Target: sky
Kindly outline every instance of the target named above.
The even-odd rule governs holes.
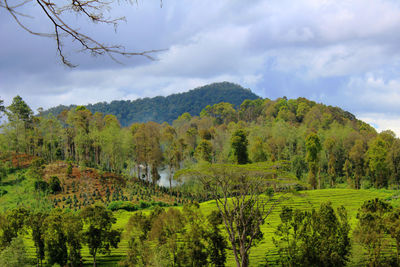
[[[305,97],[320,103],[341,107],[374,126],[379,131],[391,129],[400,137],[400,0],[348,0],[344,1],[328,0],[254,0],[250,1],[228,0],[185,0],[177,1],[139,0],[132,3],[122,1],[116,2],[105,16],[114,17],[126,16],[126,22],[121,22],[116,31],[109,25],[93,24],[85,18],[70,14],[65,19],[102,43],[123,45],[127,51],[163,50],[154,54],[156,61],[141,57],[119,58],[120,64],[105,56],[96,57],[81,52],[76,43],[66,38],[63,49],[71,62],[79,66],[71,69],[63,65],[57,55],[56,44],[53,39],[31,35],[22,29],[5,10],[0,8],[0,97],[8,106],[18,93],[34,111],[41,106],[46,109],[61,104],[84,104],[116,100],[130,100],[182,92],[214,82],[229,81],[239,84],[264,98],[274,99],[284,96],[290,98]],[[32,1],[20,11],[31,16],[23,18],[23,22],[35,31],[53,30],[39,8]]]

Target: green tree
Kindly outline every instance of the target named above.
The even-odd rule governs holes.
[[[89,206],[81,211],[81,216],[86,225],[83,235],[84,242],[88,245],[90,254],[93,258],[93,266],[96,266],[96,257],[98,252],[103,254],[110,253],[110,248],[117,248],[120,241],[121,235],[122,230],[116,230],[112,229],[112,225],[115,224],[116,220],[111,211],[105,209],[105,207],[96,205],[97,206]]]
[[[197,147],[195,151],[195,158],[199,161],[205,161],[211,163],[212,161],[212,145],[210,141],[206,140],[202,140]]]
[[[328,162],[328,169],[327,171],[330,179],[331,185],[331,187],[333,187],[335,183],[335,179],[337,175],[335,167],[337,160],[335,151],[337,144],[336,145],[336,140],[332,137],[328,138],[327,138],[324,143],[324,149],[325,149]]]
[[[394,209],[389,213],[384,216],[384,223],[391,237],[395,241],[396,245],[396,254],[397,266],[400,266],[400,208],[395,208],[397,209]]]
[[[265,223],[268,217],[280,198],[276,199],[272,198],[271,181],[274,177],[274,174],[261,170],[246,168],[246,166],[236,165],[208,164],[195,170],[190,170],[187,172],[182,172],[178,175],[188,175],[200,179],[204,187],[204,191],[208,193],[215,200],[219,213],[223,220],[230,244],[238,267],[248,266],[250,250],[262,237],[260,226]]]
[[[79,216],[72,213],[66,213],[64,215],[63,228],[65,233],[68,250],[68,258],[71,266],[80,266],[82,262],[81,252],[83,237],[82,239],[83,225],[82,221]]]
[[[273,238],[273,241],[278,250],[279,256],[279,262],[284,266],[345,266],[349,259],[351,248],[351,244],[349,235],[350,227],[345,208],[343,206],[334,211],[330,202],[321,204],[319,210],[312,210],[311,212],[298,210],[294,210],[288,207],[283,207],[280,215],[281,223],[277,228],[275,235],[277,239]]]
[[[303,156],[297,155],[295,155],[292,159],[291,164],[291,168],[292,170],[295,174],[298,179],[301,179],[303,175],[304,171],[305,173],[307,169],[307,165],[305,161]]]
[[[3,250],[0,254],[0,266],[15,267],[20,267],[31,266],[28,255],[27,255],[25,246],[22,238],[20,237],[16,237],[11,240],[10,245]]]
[[[387,156],[388,152],[387,143],[379,136],[371,141],[368,151],[369,169],[373,177],[375,186],[377,188],[383,187],[387,185],[388,181],[387,177],[388,173]]]
[[[223,123],[228,124],[229,122],[236,121],[236,111],[233,107],[233,104],[223,102],[216,104],[212,105],[212,106],[208,105],[201,111],[200,116],[208,116],[215,119],[216,124],[221,124]]]
[[[388,203],[380,199],[375,199],[365,201],[359,210],[357,214],[358,222],[353,234],[355,236],[355,240],[361,244],[367,251],[368,261],[371,266],[381,266],[384,260],[383,257],[383,251],[388,245],[385,238],[385,232],[387,231],[384,218],[386,213],[390,212],[392,210],[392,206]]]
[[[63,266],[67,263],[68,257],[68,252],[66,242],[66,237],[63,226],[64,220],[64,212],[60,209],[53,209],[44,221],[45,233],[44,232],[45,242],[45,246],[47,261],[50,265],[57,264]]]
[[[199,205],[196,203],[190,205],[186,204],[183,208],[183,214],[182,214],[185,219],[185,231],[183,234],[184,246],[181,250],[181,257],[180,261],[185,265],[190,266],[203,266],[207,265],[208,255],[206,248],[206,238],[207,232],[205,227],[206,221],[204,217],[199,208]]]
[[[351,149],[349,153],[349,158],[354,169],[354,188],[356,189],[360,189],[360,183],[361,179],[364,174],[365,157],[365,153],[366,151],[365,146],[362,140],[356,140],[356,141],[354,145]]]
[[[396,138],[393,142],[391,147],[390,148],[387,156],[388,166],[389,169],[391,174],[391,179],[394,184],[396,184],[398,189],[399,189],[400,179],[400,139]]]
[[[147,182],[149,182],[150,174],[150,166],[158,167],[162,161],[162,151],[160,145],[160,125],[156,123],[152,122],[147,122],[149,123],[139,125],[138,129],[134,133],[133,137],[136,145],[135,148],[135,158],[137,162],[144,165],[145,169],[145,174]]]
[[[238,164],[244,164],[249,163],[248,152],[247,147],[248,145],[247,134],[244,129],[238,129],[232,134],[231,139],[231,145],[232,151],[233,161]]]
[[[5,212],[7,213],[0,217],[0,226],[1,234],[0,238],[2,247],[5,247],[9,245],[12,239],[18,237],[18,235],[26,232],[26,224],[29,214],[28,210],[22,207]]]
[[[29,146],[28,141],[28,131],[31,127],[32,119],[33,112],[23,99],[18,95],[13,98],[11,105],[7,107],[7,115],[9,123],[8,124],[5,132],[11,142],[12,146],[11,146],[17,153],[22,152],[28,153]]]
[[[207,216],[208,221],[211,226],[207,236],[209,245],[207,246],[208,254],[210,259],[210,263],[214,266],[220,267],[225,266],[226,258],[226,250],[228,246],[227,242],[221,231],[220,227],[223,222],[219,212],[217,211],[212,211],[208,217]]]
[[[313,133],[311,133],[307,136],[306,141],[306,161],[308,162],[309,176],[309,182],[312,187],[312,188],[316,189],[317,187],[317,178],[315,177],[319,176],[319,158],[320,160],[319,152],[321,151],[322,147],[320,143],[320,140],[317,134]],[[321,182],[319,178],[319,187],[321,187]]]
[[[50,179],[49,185],[51,193],[55,194],[61,191],[62,191],[61,183],[58,177],[56,176],[52,176]]]
[[[250,157],[252,162],[263,162],[268,160],[268,155],[265,148],[266,146],[266,144],[265,143],[261,137],[260,137],[257,136],[252,139],[250,139]]]
[[[36,252],[37,265],[38,265],[42,266],[42,262],[44,258],[45,254],[45,241],[44,237],[45,233],[45,228],[44,224],[45,220],[48,215],[45,213],[39,212],[35,212],[37,213],[30,213],[28,221],[28,225],[31,230],[32,236],[32,240],[33,240]]]
[[[183,152],[185,149],[185,145],[183,139],[173,139],[172,144],[168,145],[165,151],[165,155],[164,157],[167,163],[169,172],[169,180],[170,190],[172,190],[172,181],[174,173],[180,168],[180,164],[182,161],[184,157]]]

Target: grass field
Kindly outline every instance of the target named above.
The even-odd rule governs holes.
[[[303,191],[296,195],[288,195],[286,199],[280,204],[268,218],[266,223],[261,227],[264,234],[264,239],[255,247],[251,248],[250,259],[250,266],[265,266],[267,252],[269,256],[269,260],[273,259],[274,255],[274,247],[272,241],[272,237],[276,227],[280,223],[279,214],[282,205],[285,205],[304,210],[314,208],[318,208],[321,202],[331,201],[335,208],[344,205],[348,213],[351,225],[354,227],[356,223],[356,217],[357,211],[364,201],[374,198],[381,198],[391,201],[393,205],[397,206],[399,204],[397,199],[398,191],[384,190],[364,190],[342,189],[322,189],[324,190]],[[128,244],[127,239],[124,235],[118,249],[113,250],[109,256],[103,256],[99,255],[98,260],[100,266],[118,266],[118,262],[125,256]],[[133,212],[122,211],[118,211],[114,213],[117,218],[116,228],[124,228]],[[354,266],[359,265],[360,248],[354,245],[352,260],[349,265]],[[209,201],[201,204],[200,206],[203,213],[207,214],[216,208],[213,201]],[[86,267],[92,265],[92,260],[88,252],[87,248],[83,248],[83,255]],[[229,250],[228,255],[227,266],[235,266],[233,255]],[[33,244],[27,240],[27,244],[30,246],[29,251],[32,256],[34,256],[34,251]]]

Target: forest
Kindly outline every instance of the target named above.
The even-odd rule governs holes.
[[[35,114],[21,96],[16,96],[8,107],[0,106],[5,119],[0,136],[0,211],[0,266],[78,266],[82,264],[97,266],[343,266],[351,265],[400,266],[400,215],[398,190],[400,181],[400,141],[392,131],[377,132],[374,128],[338,107],[327,106],[304,98],[290,99],[283,97],[275,100],[257,98],[244,100],[240,105],[224,102],[207,104],[197,116],[186,111],[172,120],[128,123],[129,119],[122,121],[115,115],[91,111],[90,107],[73,106],[59,112]],[[300,205],[301,195],[315,205]],[[327,194],[321,201],[315,194]],[[346,194],[339,203],[332,200]],[[113,258],[112,253],[117,250],[122,252]]]
[[[109,103],[104,102],[100,103],[86,105],[85,107],[93,113],[99,112],[105,114],[115,115],[122,126],[126,127],[135,122],[143,122],[152,121],[160,123],[167,122],[170,124],[180,115],[186,112],[194,116],[198,116],[204,107],[222,102],[227,102],[239,106],[244,100],[248,99],[253,100],[259,98],[257,95],[237,84],[226,82],[214,83],[190,90],[187,92],[169,95],[168,97],[159,96],[152,98],[146,98],[134,100],[116,100]],[[67,106],[59,105],[59,106],[43,111],[43,115],[52,114],[57,117],[63,110],[67,109],[76,108],[76,105]]]

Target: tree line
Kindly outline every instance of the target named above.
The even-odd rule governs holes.
[[[35,265],[42,266],[44,258],[52,267],[55,263],[64,267],[67,263],[71,266],[80,266],[82,262],[81,248],[83,244],[87,245],[90,254],[93,258],[94,267],[96,264],[96,257],[99,253],[106,254],[110,252],[111,248],[117,248],[121,238],[122,229],[111,229],[116,220],[112,212],[101,206],[95,206],[85,207],[80,213],[66,212],[60,209],[54,209],[50,212],[31,212],[22,207],[13,209],[1,214],[0,219],[0,243],[2,251],[0,258],[2,266],[27,266],[32,264],[25,252],[26,251],[22,240],[29,233],[35,248]]]
[[[249,99],[253,100],[259,97],[250,91],[236,84],[228,82],[223,82],[219,83],[214,83],[193,89],[187,92],[169,95],[168,97],[159,96],[151,98],[143,98],[135,100],[116,100],[109,103],[103,102],[84,106],[93,113],[99,112],[105,114],[111,114],[117,117],[122,126],[126,127],[135,122],[142,122],[153,121],[159,123],[167,122],[171,124],[178,116],[186,112],[194,116],[198,116],[204,107],[222,102],[227,102],[239,106],[245,99]],[[67,106],[61,105],[42,112],[46,115],[51,113],[56,116],[66,109],[76,108],[76,105]]]
[[[318,209],[302,210],[281,205],[280,223],[276,228],[272,238],[275,248],[265,252],[267,264],[283,266],[345,266],[349,263],[353,244],[358,244],[365,249],[365,256],[358,255],[361,264],[372,266],[399,266],[400,260],[399,218],[400,210],[382,199],[373,199],[364,202],[357,212],[357,224],[350,237],[351,228],[346,210],[342,205],[335,210],[330,202],[322,203]],[[224,227],[227,217],[221,216],[219,210],[213,210],[206,217],[199,209],[198,203],[184,205],[182,209],[172,208],[165,209],[157,207],[150,212],[136,212],[129,219],[124,230],[124,236],[129,240],[126,254],[118,264],[122,266],[225,266],[228,253],[235,253],[235,249],[240,251],[239,256],[234,254],[237,266],[249,266],[249,250],[265,238],[256,223],[257,219],[249,216],[252,209],[246,209],[245,224],[236,221],[232,224],[237,232],[243,231],[243,240],[239,235],[231,239],[231,232],[225,232]],[[121,238],[122,229],[112,227],[116,220],[112,212],[99,205],[94,205],[75,213],[55,209],[49,212],[31,212],[23,208],[15,208],[0,215],[0,264],[10,267],[36,265],[82,266],[83,261],[81,252],[83,245],[87,246],[93,261],[93,266],[97,265],[97,254],[109,254],[112,248],[117,248]],[[32,240],[36,251],[34,261],[27,256],[24,240],[28,234]],[[242,230],[255,226],[259,229],[252,235],[252,230]],[[242,242],[249,244],[248,250],[243,251]]]
[[[274,101],[267,99],[245,100],[236,110],[232,104],[222,102],[204,107],[199,116],[192,116],[188,113],[181,114],[171,125],[165,122],[161,124],[155,122],[135,123],[123,128],[115,116],[92,112],[82,106],[63,111],[56,118],[52,115],[34,116],[33,112],[20,96],[16,96],[11,105],[3,109],[9,121],[2,125],[1,151],[11,153],[24,153],[41,157],[48,162],[59,160],[70,160],[81,166],[94,167],[99,169],[132,175],[156,183],[160,177],[159,172],[161,168],[168,171],[171,184],[176,170],[190,167],[200,162],[219,163],[248,163],[286,161],[290,163],[290,170],[299,180],[308,182],[311,188],[320,188],[333,187],[340,183],[348,183],[352,188],[387,187],[398,187],[400,179],[400,141],[392,131],[384,131],[378,134],[372,127],[337,107],[326,106],[303,98],[293,99],[280,98]]]

